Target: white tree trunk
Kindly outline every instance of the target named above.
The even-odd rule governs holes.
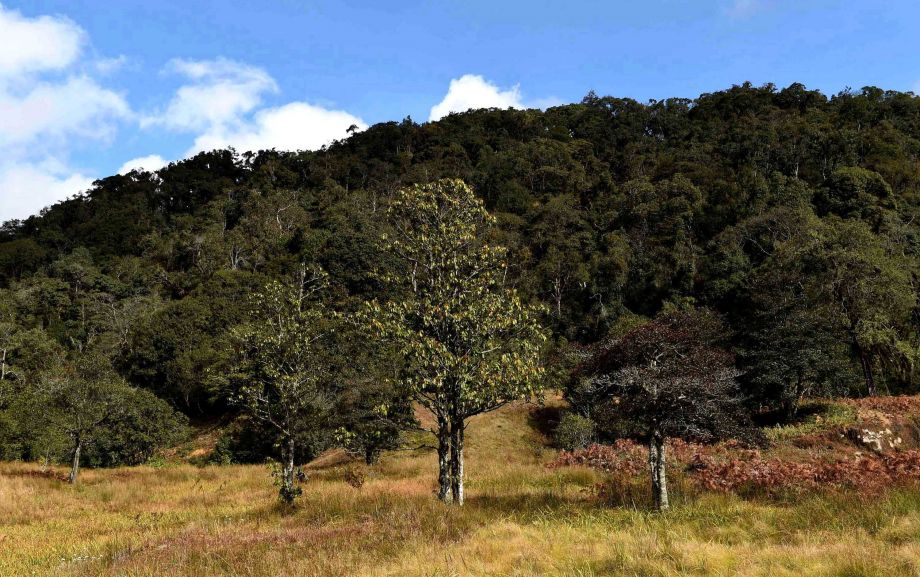
[[[73,452],[72,467],[67,481],[71,484],[75,484],[77,481],[80,465],[80,461],[82,445],[82,439],[78,437],[75,444]]]
[[[452,423],[451,440],[451,487],[453,502],[457,505],[462,506],[464,502],[464,428],[462,419],[458,419],[458,422]]]
[[[667,511],[669,508],[669,501],[666,474],[666,460],[664,440],[662,435],[657,431],[653,431],[650,437],[649,448],[649,462],[651,477],[653,497],[656,511]]]
[[[439,468],[438,481],[438,499],[446,503],[450,503],[452,498],[451,489],[451,432],[447,419],[443,417],[439,417],[437,434],[438,440],[438,464]]]

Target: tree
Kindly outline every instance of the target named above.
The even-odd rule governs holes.
[[[850,344],[853,357],[861,369],[867,394],[875,395],[877,391],[877,369],[881,368],[886,374],[899,378],[910,379],[917,356],[917,346],[910,339],[909,319],[917,304],[915,281],[916,264],[913,258],[891,251],[884,239],[873,234],[868,225],[860,221],[829,218],[820,224],[811,242],[800,248],[799,257],[805,273],[803,283],[817,301],[829,304],[831,318],[838,328],[841,341]]]
[[[328,338],[334,328],[335,314],[327,308],[321,297],[327,285],[327,275],[321,270],[309,270],[302,265],[293,281],[288,283],[273,281],[254,297],[250,321],[234,330],[237,364],[232,379],[241,384],[235,400],[253,416],[275,430],[282,455],[279,497],[290,505],[302,491],[295,484],[295,460],[298,436],[327,426],[326,420],[334,404],[333,375],[330,369]]]
[[[732,355],[718,345],[724,337],[724,328],[720,320],[703,310],[671,310],[615,339],[598,344],[576,372],[578,378],[590,380],[598,403],[604,406],[595,413],[595,418],[625,419],[639,426],[637,433],[647,438],[652,491],[656,509],[663,512],[669,508],[666,469],[665,440],[671,437],[707,442],[727,438],[750,438],[749,420],[741,405],[736,379],[738,372],[733,365]]]
[[[55,424],[71,441],[71,469],[67,480],[73,485],[77,482],[81,460],[81,455],[86,445],[92,442],[103,429],[107,420],[112,419],[118,409],[119,389],[127,386],[114,375],[105,359],[97,355],[87,354],[81,355],[73,362],[66,362],[53,373],[48,380],[51,406],[55,411]]]
[[[38,426],[30,433],[34,437],[57,434],[69,440],[71,469],[68,478],[71,485],[77,482],[82,460],[86,457],[86,450],[99,449],[91,455],[91,463],[99,465],[138,464],[152,456],[155,450],[182,438],[186,420],[164,402],[148,392],[131,387],[113,370],[107,358],[95,351],[75,351],[43,375],[42,384],[34,394],[41,402],[32,406],[44,406],[47,412],[42,426]]]
[[[400,448],[403,438],[402,432],[418,428],[411,397],[399,379],[400,363],[397,351],[378,341],[374,347],[368,347],[362,325],[350,323],[345,329],[336,333],[336,343],[341,366],[335,366],[340,383],[336,401],[335,421],[338,426],[336,438],[349,454],[362,457],[368,466],[376,463],[384,451]]]
[[[537,320],[537,309],[525,303],[508,282],[504,248],[488,243],[487,234],[494,221],[470,187],[460,180],[442,180],[426,185],[417,185],[400,191],[387,209],[395,234],[386,244],[399,260],[397,271],[386,276],[389,282],[404,289],[406,297],[371,303],[368,310],[372,329],[394,342],[406,360],[405,375],[414,398],[435,415],[439,470],[439,499],[463,505],[464,456],[464,433],[469,417],[493,410],[513,400],[525,398],[537,392],[543,372],[539,360],[543,336]]]

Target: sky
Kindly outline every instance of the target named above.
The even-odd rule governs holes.
[[[89,189],[93,180],[135,168],[154,170],[203,150],[233,146],[238,150],[312,150],[346,135],[348,128],[410,117],[419,122],[435,120],[451,112],[484,107],[541,108],[580,100],[588,91],[641,100],[696,96],[747,81],[785,86],[797,81],[830,94],[870,85],[920,93],[920,61],[917,57],[920,5],[916,0],[645,0],[641,2],[612,0],[317,1],[303,0],[0,0],[0,221],[25,218],[51,204]]]

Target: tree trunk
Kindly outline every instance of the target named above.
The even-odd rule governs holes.
[[[464,424],[462,419],[457,419],[452,423],[451,438],[451,486],[453,501],[456,505],[462,506],[464,502],[464,465],[463,458]]]
[[[439,469],[438,484],[438,499],[448,504],[451,500],[451,485],[450,481],[451,475],[451,437],[449,425],[446,418],[438,417],[438,463]]]
[[[75,484],[77,481],[79,470],[82,445],[82,438],[78,437],[77,436],[73,452],[72,467],[67,481],[71,484]]]
[[[876,387],[872,367],[872,360],[864,349],[860,344],[857,335],[856,326],[856,322],[851,322],[851,327],[850,331],[852,342],[852,350],[859,359],[863,373],[868,396],[875,396],[876,392]]]
[[[295,442],[293,438],[289,438],[286,444],[286,448],[284,456],[285,460],[282,472],[282,485],[280,495],[283,500],[288,503],[293,503],[295,496],[294,473],[295,451]]]
[[[370,466],[375,464],[378,462],[380,455],[380,451],[375,447],[369,446],[365,448],[364,453],[364,458],[366,465]]]
[[[858,348],[858,352],[863,370],[868,396],[876,396],[876,387],[871,364],[871,360],[862,348]]]
[[[657,511],[667,511],[669,508],[669,501],[666,476],[665,464],[666,460],[664,442],[663,436],[657,431],[653,431],[650,439],[649,448],[649,462],[652,485],[652,489],[655,507]]]

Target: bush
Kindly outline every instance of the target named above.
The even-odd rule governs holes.
[[[109,467],[125,465],[140,465],[154,457],[158,451],[184,441],[188,435],[188,420],[186,416],[176,411],[165,401],[145,389],[130,389],[124,393],[124,397],[121,401],[122,405],[117,417],[107,424],[102,434],[85,448],[83,459],[85,466],[96,467]]]
[[[593,442],[595,435],[595,425],[593,421],[575,413],[566,413],[560,420],[554,434],[554,441],[556,446],[561,449],[571,451],[585,448]]]
[[[344,469],[343,476],[346,483],[356,489],[361,489],[366,482],[367,472],[364,468],[356,464],[351,464]]]
[[[238,419],[229,426],[218,440],[217,444],[209,459],[214,464],[252,464],[263,463],[270,459],[281,460],[283,456],[277,443],[277,432],[270,426],[245,416]],[[308,463],[331,445],[333,440],[331,434],[315,433],[298,435],[296,441],[295,463]]]

